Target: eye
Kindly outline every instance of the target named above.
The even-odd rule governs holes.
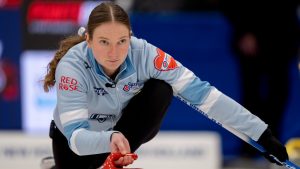
[[[109,45],[109,42],[105,40],[100,40],[99,43],[103,45]]]
[[[127,39],[122,39],[117,43],[120,44],[125,44],[127,41]]]

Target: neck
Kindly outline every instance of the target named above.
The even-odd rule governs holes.
[[[120,68],[119,68],[113,72],[111,72],[105,71],[105,72],[107,75],[108,76],[113,80],[115,80],[116,77],[119,72]]]

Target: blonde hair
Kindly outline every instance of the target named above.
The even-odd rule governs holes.
[[[110,22],[112,21],[121,23],[128,27],[127,28],[131,33],[131,28],[128,14],[119,6],[115,4],[112,2],[102,2],[102,3],[94,8],[91,13],[88,20],[87,29],[87,34],[89,35],[90,39],[90,41],[93,37],[94,30],[100,25],[106,22]],[[45,75],[44,82],[44,91],[47,92],[55,85],[55,73],[57,65],[61,59],[67,52],[70,48],[79,43],[85,40],[85,36],[81,36],[77,35],[75,36],[71,36],[61,41],[60,44],[59,48],[56,52],[53,59],[50,62],[47,67],[47,74]]]

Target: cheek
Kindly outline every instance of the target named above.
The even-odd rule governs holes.
[[[121,47],[120,48],[120,54],[124,56],[124,55],[127,56],[129,46],[123,46]]]
[[[98,60],[99,61],[100,60],[104,58],[104,57],[107,53],[107,51],[103,48],[98,48],[100,47],[96,48],[93,48],[93,54],[97,61]]]

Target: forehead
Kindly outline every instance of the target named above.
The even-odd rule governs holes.
[[[107,22],[100,25],[95,28],[93,36],[96,37],[100,36],[110,38],[108,37],[114,38],[112,37],[124,36],[129,35],[129,30],[127,26],[121,23],[115,22]]]

